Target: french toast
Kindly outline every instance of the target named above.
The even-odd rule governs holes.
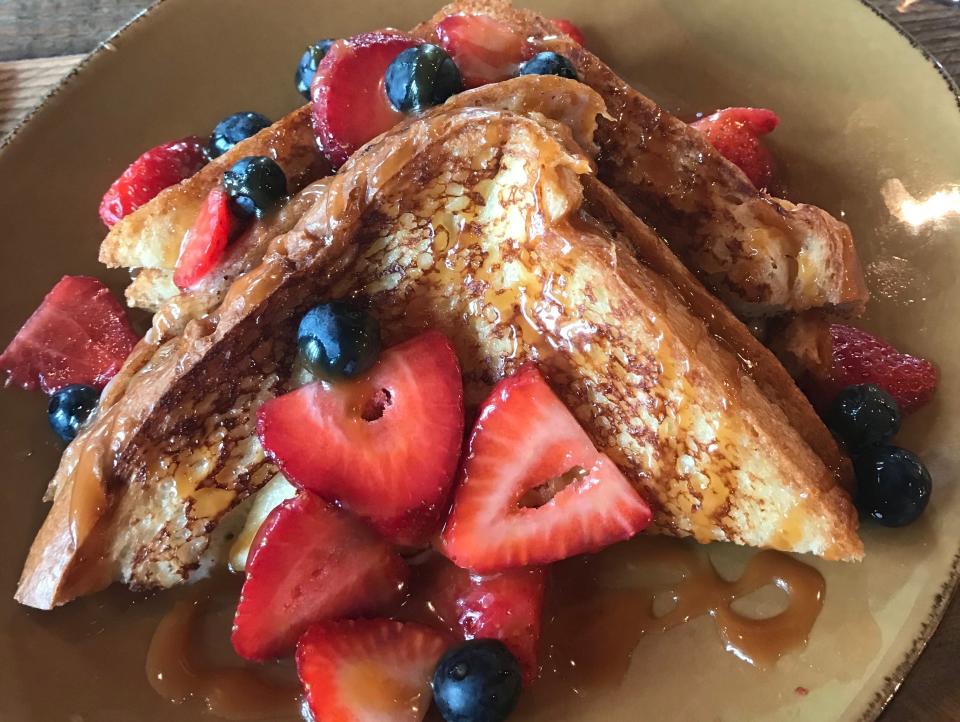
[[[575,81],[526,77],[473,91],[396,128],[365,146],[332,178],[309,186],[293,227],[252,244],[240,277],[166,303],[146,336],[105,391],[95,418],[68,448],[50,488],[54,504],[31,549],[17,592],[19,602],[47,609],[118,580],[136,587],[157,588],[182,583],[197,568],[220,519],[276,473],[256,439],[253,416],[258,404],[289,387],[298,318],[320,299],[348,297],[366,300],[381,323],[386,344],[399,342],[430,326],[442,330],[453,342],[463,370],[466,404],[474,407],[499,378],[534,360],[600,450],[612,458],[654,511],[655,532],[817,554],[830,559],[860,559],[856,512],[837,478],[844,473],[842,454],[776,362],[731,314],[707,294],[621,201],[595,181],[591,132],[605,108],[600,96]]]
[[[868,295],[849,227],[817,207],[777,199],[754,187],[741,171],[717,152],[700,133],[625,83],[597,57],[557,30],[548,20],[532,12],[514,8],[505,0],[461,0],[443,8],[429,21],[414,28],[413,35],[435,41],[436,24],[451,14],[474,13],[493,16],[527,40],[534,50],[554,50],[571,59],[581,80],[602,95],[611,117],[601,120],[598,135],[598,177],[616,192],[638,216],[655,228],[688,267],[744,320],[825,307],[852,314],[860,313]],[[178,225],[171,221],[147,238],[138,242],[133,225],[115,230],[104,240],[100,258],[109,266],[172,270],[189,216]],[[153,309],[155,300],[172,292],[168,273],[156,272],[139,275],[127,295],[130,303]],[[281,144],[285,136],[301,144],[302,153],[309,153],[309,110],[303,107],[257,137],[285,128],[290,132],[277,135]],[[182,185],[191,190],[197,183],[190,179]],[[167,191],[169,200],[177,197],[181,191]],[[140,218],[146,218],[153,210],[142,210]],[[211,177],[225,168],[207,170]],[[154,203],[166,205],[162,195]],[[170,214],[160,209],[165,222]]]

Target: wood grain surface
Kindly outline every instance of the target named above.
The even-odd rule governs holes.
[[[112,32],[147,6],[147,0],[0,0],[0,62],[0,71],[0,136],[79,60],[80,54],[88,52]],[[960,686],[957,682],[957,659],[960,654],[960,599],[955,599],[923,655],[881,718],[881,722],[955,722],[960,719]],[[903,27],[944,66],[954,79],[960,79],[960,1],[942,0],[871,0],[873,4]]]

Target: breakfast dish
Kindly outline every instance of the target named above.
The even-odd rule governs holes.
[[[887,526],[903,526],[919,517],[930,499],[931,477],[916,455],[889,443],[904,415],[932,399],[938,381],[936,367],[852,326],[868,300],[859,260],[848,226],[817,207],[776,198],[774,160],[759,137],[777,124],[771,111],[728,108],[688,125],[627,85],[585,47],[576,27],[493,1],[454,3],[408,33],[386,29],[311,46],[296,78],[312,102],[274,124],[250,112],[227,117],[206,141],[193,137],[158,146],[139,157],[106,193],[99,212],[110,230],[99,251],[103,263],[132,270],[127,302],[154,312],[151,328],[137,343],[120,307],[95,278],[68,277],[55,287],[0,357],[11,382],[51,393],[50,424],[69,443],[47,494],[53,504],[29,552],[15,597],[23,604],[47,610],[120,582],[141,591],[204,583],[227,565],[245,576],[231,635],[237,655],[259,661],[294,655],[307,704],[315,719],[423,719],[432,695],[446,720],[504,719],[545,668],[539,652],[545,594],[574,562],[642,533],[811,554],[841,563],[864,557],[856,510]],[[804,642],[822,603],[822,585],[795,560],[782,556],[788,568],[724,594],[749,594],[765,579],[796,579],[790,590],[817,600],[769,662]],[[756,568],[782,558],[767,550]]]

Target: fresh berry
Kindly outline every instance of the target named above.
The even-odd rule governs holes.
[[[393,107],[385,92],[384,78],[387,68],[399,53],[422,42],[398,31],[379,31],[335,42],[318,67],[311,90],[314,126],[322,152],[334,166],[342,165],[353,152],[367,142],[400,122],[404,116]]]
[[[488,15],[452,15],[443,19],[435,29],[440,45],[453,59],[461,73],[466,87],[471,88],[507,79],[515,75],[517,67],[527,53],[527,45],[525,39],[508,26]]]
[[[455,63],[442,48],[431,44],[424,44],[403,50],[390,64],[386,70],[385,81],[386,92],[394,108],[405,113],[418,112],[441,103],[464,89],[462,77]]]
[[[518,70],[518,75],[554,75],[570,79],[577,80],[576,70],[570,60],[562,55],[549,51],[543,51],[532,58],[521,64]]]
[[[51,396],[48,408],[48,417],[51,427],[60,438],[67,442],[72,441],[97,405],[100,397],[100,390],[92,386],[74,384],[63,388],[57,391]]]
[[[231,211],[230,198],[222,188],[214,188],[209,194],[191,228],[185,235],[182,243],[173,278],[175,285],[182,290],[190,289],[206,277],[219,262],[229,241],[237,222]]]
[[[40,388],[48,394],[70,385],[80,384],[102,388],[117,373],[137,341],[120,303],[98,279],[84,276],[65,276],[49,292],[39,307],[26,322],[0,357],[0,371],[7,373],[7,382],[32,390]]]
[[[319,64],[325,56],[335,41],[331,39],[325,39],[308,46],[301,57],[296,72],[295,81],[298,92],[310,101],[310,89]]]
[[[313,375],[328,378],[354,377],[369,370],[377,360],[381,349],[381,342],[379,325],[375,317],[357,304],[342,300],[336,300],[317,305],[305,314],[298,327],[298,342],[300,361]]]
[[[774,182],[774,162],[773,157],[760,138],[774,130],[779,123],[779,118],[773,111],[759,108],[727,108],[716,112],[692,123],[691,126],[702,132],[715,149],[729,161],[740,168],[756,188],[769,188]]]
[[[246,659],[263,660],[289,653],[300,636],[310,625],[324,620],[375,613],[390,605],[401,595],[408,573],[405,563],[364,524],[344,511],[328,505],[316,495],[302,492],[295,497],[282,503],[270,513],[257,534],[247,560],[246,575],[234,621],[232,643],[238,654]]]
[[[558,19],[551,19],[552,25],[558,30],[568,36],[581,46],[585,46],[585,37],[579,27],[571,21],[567,19]]]
[[[582,553],[592,552],[635,535],[651,521],[651,510],[611,460],[597,450],[569,410],[551,390],[534,365],[527,365],[515,375],[499,382],[481,408],[471,436],[462,475],[443,534],[444,553],[459,566],[479,572],[499,571],[507,568],[545,564]]]
[[[419,579],[422,595],[429,601],[431,609],[444,624],[460,633],[464,640],[489,638],[501,640],[519,661],[525,684],[531,684],[538,675],[538,648],[546,581],[544,570],[539,568],[517,569],[490,575],[473,574],[439,557]]]
[[[224,188],[236,206],[242,211],[241,215],[255,215],[259,217],[279,204],[287,193],[287,179],[282,169],[273,159],[263,156],[249,156],[238,161],[224,174],[223,181]]]
[[[907,414],[931,400],[938,383],[939,375],[935,366],[927,360],[901,352],[886,342],[862,330],[841,324],[830,324],[831,358],[829,371],[811,370],[799,380],[800,385],[819,409],[827,410],[834,399],[845,387],[861,384],[873,384],[887,392],[897,403],[902,414]]]
[[[206,164],[203,140],[193,135],[185,138],[160,145],[147,151],[137,158],[110,187],[103,197],[99,207],[99,215],[104,224],[109,228],[131,213],[151,200],[163,190],[192,176]]]
[[[228,152],[236,145],[244,140],[253,136],[271,125],[271,121],[267,117],[255,112],[246,111],[235,113],[223,119],[214,127],[206,149],[207,156],[212,160]]]
[[[856,504],[860,511],[885,526],[897,527],[909,524],[919,517],[927,505],[931,491],[931,478],[929,472],[918,458],[907,450],[890,445],[878,445],[864,450],[854,460],[857,482]]]
[[[842,439],[849,449],[854,450],[888,441],[900,428],[900,412],[895,400],[886,392],[873,384],[860,384],[843,389],[833,401],[825,417],[828,427]]]
[[[433,677],[432,684],[435,701],[440,712],[446,722],[503,722],[517,705],[521,688],[521,676],[518,661],[504,644],[497,640],[472,640],[450,650],[441,657]]]
[[[257,427],[261,443],[292,484],[339,503],[369,521],[384,537],[398,544],[415,545],[423,543],[435,530],[446,507],[461,448],[464,420],[461,373],[453,348],[441,332],[429,331],[383,352],[378,363],[367,373],[355,379],[334,383],[314,382],[264,404],[259,410]]]
[[[430,705],[430,681],[437,662],[449,644],[442,634],[424,625],[381,619],[370,619],[320,623],[310,628],[298,642],[296,654],[297,669],[313,719],[324,722],[418,722],[423,719]]]

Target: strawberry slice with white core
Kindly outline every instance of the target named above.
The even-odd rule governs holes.
[[[407,566],[399,556],[368,527],[345,511],[330,506],[314,495],[302,492],[274,509],[260,528],[247,561],[247,574],[235,616],[231,640],[237,653],[246,659],[264,660],[290,653],[299,637],[310,625],[323,620],[376,613],[388,607],[400,597],[408,576]]]
[[[359,147],[400,122],[405,116],[394,108],[386,94],[384,80],[386,69],[402,50],[418,45],[423,42],[397,30],[384,30],[363,34],[334,43],[318,66],[311,88],[314,129],[322,152],[335,167],[343,164]]]
[[[193,225],[183,239],[180,255],[177,262],[173,278],[175,285],[182,290],[189,289],[203,280],[218,263],[223,255],[237,222],[230,209],[230,198],[223,188],[214,188],[208,195]]]
[[[429,331],[387,350],[367,373],[357,378],[333,383],[317,381],[264,404],[259,411],[257,429],[262,444],[292,484],[338,503],[368,520],[384,537],[395,543],[412,546],[424,543],[439,527],[459,460],[464,424],[462,377],[455,353],[447,337],[436,331]]]
[[[454,494],[453,507],[443,533],[443,552],[459,566],[478,572],[491,572],[516,567],[546,564],[578,554],[592,552],[629,538],[643,529],[652,520],[649,507],[609,458],[597,450],[576,420],[533,365],[529,365],[499,383],[482,406],[469,443],[460,483]]]
[[[471,88],[508,79],[514,76],[520,63],[530,55],[525,39],[508,26],[492,17],[485,15],[459,14],[446,17],[436,26],[436,34],[440,45],[453,58],[461,73],[466,87]]]
[[[431,701],[430,681],[436,664],[448,645],[442,633],[422,625],[382,619],[371,619],[322,623],[310,628],[298,642],[296,656],[297,668],[313,718],[319,722],[418,722],[424,718]]]
[[[117,373],[137,342],[137,337],[131,328],[122,305],[102,282],[95,278],[86,276],[64,276],[51,290],[0,356],[0,372],[6,373],[8,382],[29,390],[40,388],[49,394],[70,385],[79,384],[102,388]]]

